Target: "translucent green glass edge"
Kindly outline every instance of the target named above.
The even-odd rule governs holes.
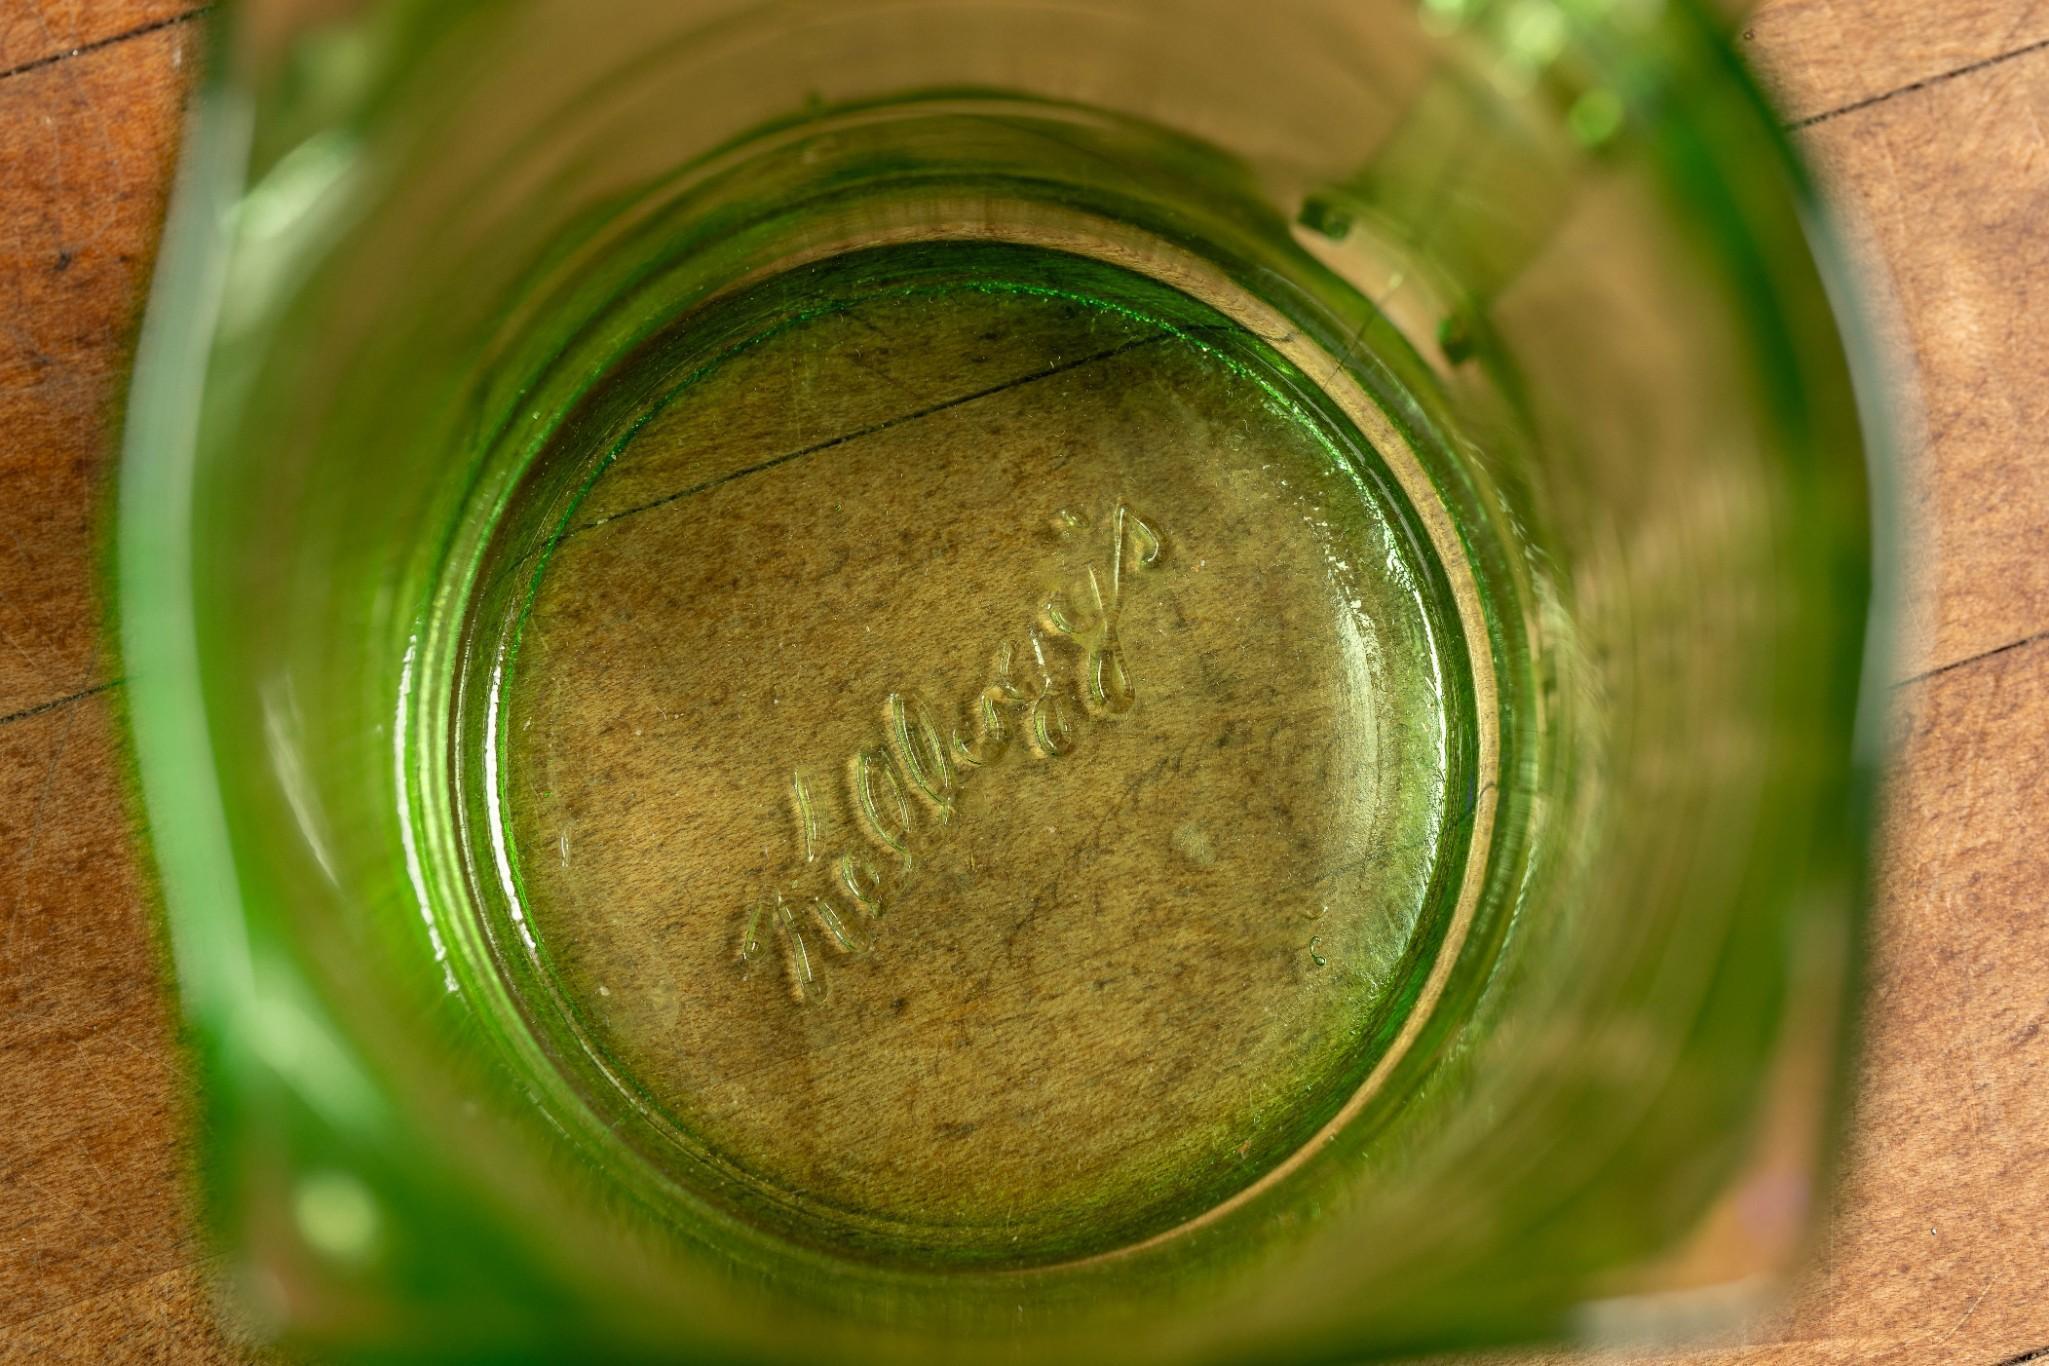
[[[209,779],[211,753],[195,642],[165,624],[191,622],[190,580],[165,565],[183,565],[177,481],[194,456],[188,430],[181,443],[168,438],[180,409],[189,409],[203,371],[225,242],[218,217],[233,199],[235,155],[248,114],[222,90],[204,94],[187,143],[188,178],[179,191],[140,348],[122,460],[118,560],[121,650],[132,682],[131,718],[146,807],[150,814],[185,1011],[219,1042],[228,1041],[250,992],[244,918],[225,817]],[[1855,297],[1844,288],[1844,261],[1807,178],[1746,76],[1729,60],[1781,153],[1815,264],[1834,301],[1832,314],[1861,407],[1865,465],[1870,476],[1876,576],[1864,644],[1857,737],[1861,802],[1869,809],[1882,756],[1890,630],[1900,600],[1895,557],[1885,549],[1898,524],[1891,434],[1866,381],[1881,372]],[[1852,853],[1861,878],[1868,859],[1867,821],[1860,821]],[[1856,923],[1863,924],[1865,900],[1855,901]]]
[[[226,815],[221,806],[204,700],[191,578],[190,509],[200,398],[226,275],[229,239],[223,225],[241,185],[239,161],[247,142],[248,108],[215,84],[196,95],[185,134],[184,151],[138,345],[123,434],[116,499],[116,644],[129,685],[129,723],[185,1011],[194,1021],[218,1027],[231,1019],[253,990],[253,974]]]
[[[1702,57],[1749,111],[1771,150],[1820,292],[1801,300],[1835,341],[1852,409],[1834,415],[1852,426],[1864,485],[1864,612],[1853,671],[1857,679],[1851,745],[1834,871],[1847,935],[1836,1019],[1835,1059],[1816,1160],[1823,1199],[1839,1177],[1839,1157],[1851,1114],[1855,1064],[1862,1045],[1864,987],[1868,972],[1875,886],[1877,820],[1894,746],[1890,725],[1912,557],[1904,521],[1904,449],[1896,418],[1913,400],[1896,396],[1913,385],[1898,360],[1883,350],[1865,289],[1859,284],[1832,208],[1750,68],[1698,0],[1682,0],[1682,11]]]

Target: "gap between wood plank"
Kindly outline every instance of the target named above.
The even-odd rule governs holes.
[[[0,80],[32,72],[78,56],[99,51],[127,41],[183,24],[212,10],[213,4],[200,5],[176,15],[154,21],[71,48],[48,54],[0,71]]]
[[[1963,658],[1939,665],[1902,679],[1893,684],[1896,689],[1921,683],[1994,657],[2031,646],[2049,639],[2049,630],[2043,630],[1981,651]]]
[[[693,485],[575,526],[564,533],[564,539],[633,515],[652,510],[739,479],[911,422],[1115,357],[1133,349],[1162,341],[1167,334],[1161,332],[1020,376],[977,391],[947,399],[915,411],[884,420],[710,478]]]
[[[1884,103],[1900,96],[1930,88],[2049,48],[2049,37],[1998,55],[1980,60],[1943,72],[1813,115],[1785,124],[1789,131],[1800,131],[1833,119]]]
[[[116,678],[95,684],[71,694],[48,700],[4,716],[0,716],[0,726],[12,724],[88,698],[120,686],[125,682],[125,678]]]

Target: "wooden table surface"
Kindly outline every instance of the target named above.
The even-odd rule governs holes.
[[[1752,1326],[1747,1345],[1659,1359],[1753,1363],[2015,1363],[2049,1354],[2049,785],[2049,461],[2040,457],[2049,396],[2049,0],[1766,0],[1741,27],[1741,40],[1848,220],[1862,266],[1894,301],[1886,331],[1923,397],[1910,489],[1919,629],[1896,669],[1900,757],[1889,796],[1860,1102],[1841,1190],[1820,1234],[1820,1260],[1784,1311]],[[161,219],[199,11],[177,0],[0,0],[0,714],[0,1262],[0,1360],[236,1362],[249,1357],[211,1314],[212,1266],[187,1217],[182,1066],[118,762],[118,688],[101,641],[97,540],[112,466],[109,436]]]

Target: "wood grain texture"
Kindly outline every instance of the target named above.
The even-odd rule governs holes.
[[[1895,97],[1897,92],[1974,75],[1983,65],[2003,63],[2049,44],[2049,3],[2040,0],[1786,0],[1762,0],[1739,29],[1739,46],[1752,61],[1785,118],[1791,122],[1834,117],[1851,107]]]
[[[18,74],[92,49],[117,43],[184,19],[208,6],[188,0],[13,0],[0,15],[0,73]]]
[[[176,1363],[180,1366],[219,1366],[263,1360],[277,1366],[279,1357],[256,1353],[220,1331],[213,1308],[220,1290],[212,1263],[199,1263],[168,1271],[115,1291],[76,1301],[13,1327],[0,1342],[0,1358],[45,1363]]]
[[[98,1255],[103,1238],[71,1226],[112,1215],[122,1243],[176,1246],[176,1235],[159,1236],[164,1219],[139,1229],[103,1200],[132,1198],[134,1184],[157,1186],[173,1168],[158,1132],[168,1116],[171,1077],[159,1067],[167,1040],[157,970],[126,829],[119,817],[114,728],[107,703],[97,697],[0,729],[0,881],[8,900],[7,924],[0,934],[0,1004],[8,1023],[0,1055],[0,1092],[35,1122],[8,1126],[0,1138],[0,1163],[9,1178],[58,1202],[11,1202],[10,1257],[0,1265],[0,1297],[14,1313],[34,1312],[75,1287],[87,1294],[105,1287],[101,1277],[120,1274]],[[81,907],[116,907],[116,914],[79,915]]]
[[[1874,1361],[1897,1347],[1897,1360],[1995,1360],[2049,1343],[2049,1229],[2044,1229],[2042,1172],[2049,1169],[2049,986],[2049,922],[2042,914],[2042,889],[2049,884],[2049,847],[2023,833],[2049,828],[2049,792],[2038,779],[2049,763],[2049,642],[2035,642],[1902,689],[1902,753],[1883,830],[1885,868],[1875,927],[1863,1083],[1840,1196],[1824,1236],[1828,1256],[1782,1331],[1789,1338],[1862,1342]]]
[[[1805,129],[1799,137],[1847,223],[1869,274],[1886,271],[1898,308],[1908,366],[1918,379],[1924,426],[1916,497],[1907,510],[1924,550],[1922,587],[1930,599],[1924,635],[1901,665],[1907,675],[1947,666],[2049,629],[2049,462],[2019,458],[2049,419],[2049,364],[2049,230],[2049,46],[1959,79],[1915,90]]]
[[[214,1360],[227,1349],[195,1278],[200,1251],[185,1209],[183,1079],[122,786],[112,680],[100,644],[94,544],[109,463],[108,426],[161,217],[191,39],[176,25],[0,77],[0,431],[0,680],[0,1088],[8,1122],[0,1127],[0,1357],[22,1360]],[[12,13],[8,43],[35,17],[64,45],[93,41],[103,20],[120,33],[142,6],[49,4]]]
[[[114,711],[103,692],[0,728],[0,1019],[0,1088],[14,1121],[0,1127],[0,1353],[12,1349],[17,1330],[33,1338],[46,1318],[191,1266],[201,1254],[186,1215],[181,1070],[173,1044],[160,960],[124,811]]]
[[[1881,1362],[1899,1366],[2002,1362],[2049,1344],[2049,1233],[2041,1175],[2049,1166],[2049,925],[2042,913],[2042,889],[2049,884],[2049,845],[2016,833],[2049,829],[2049,790],[2038,779],[2049,763],[2049,643],[2038,641],[1899,689],[1899,760],[1883,825],[1884,869],[1874,924],[1863,1063],[1840,1189],[1817,1234],[1817,1262],[1784,1306],[1750,1328],[1743,1343],[1684,1353],[1524,1354],[1500,1357],[1494,1366],[1648,1366],[1652,1363],[1793,1365]]]
[[[161,214],[178,124],[186,36],[176,27],[0,79],[0,396],[0,586],[0,718],[69,696],[105,679],[94,601],[94,526],[107,458],[104,439]]]
[[[1741,39],[1821,169],[1891,278],[1929,420],[1921,525],[1942,547],[1924,575],[1935,623],[1901,690],[1903,755],[1889,801],[1862,1091],[1839,1198],[1821,1230],[1819,1263],[1784,1311],[1751,1327],[1746,1346],[1601,1360],[1832,1366],[1836,1363],[1994,1363],[2049,1346],[2049,1088],[2049,924],[2042,915],[2049,821],[2049,619],[2049,478],[2038,445],[2049,380],[2049,330],[2039,322],[2049,285],[2049,3],[2024,0],[1767,0]],[[150,26],[191,7],[143,1],[16,0],[1,19],[0,111],[0,742],[0,1179],[0,1360],[219,1362],[245,1357],[213,1323],[209,1271],[184,1215],[179,1069],[120,788],[109,674],[99,652],[92,537],[107,467],[107,429],[169,170],[190,33]]]

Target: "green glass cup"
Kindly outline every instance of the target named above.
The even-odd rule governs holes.
[[[263,1337],[364,1359],[1316,1360],[1504,1341],[1671,1332],[1751,1304],[1794,1264],[1824,1174],[1849,1043],[1877,728],[1871,481],[1831,252],[1783,139],[1711,21],[1680,0],[1066,0],[316,5],[252,0],[218,10],[130,401],[120,493],[117,602],[138,769],[203,1099],[200,1188],[242,1312]]]

